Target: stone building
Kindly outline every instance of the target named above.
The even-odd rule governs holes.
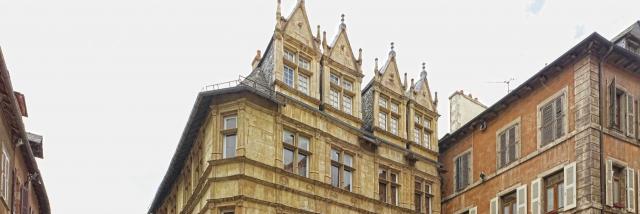
[[[437,102],[432,97],[424,68],[418,81],[408,83],[406,73],[402,81],[396,62],[396,54],[392,47],[385,64],[371,72],[374,78],[361,90],[363,76],[361,50],[355,55],[350,44],[343,16],[336,36],[330,41],[318,25],[314,34],[308,19],[304,1],[300,0],[287,18],[282,16],[278,0],[275,29],[264,53],[258,52],[252,63],[253,69],[248,77],[222,84],[234,86],[224,88],[214,85],[199,93],[188,121],[166,174],[155,196],[148,213],[152,214],[201,213],[223,214],[242,213],[440,213],[440,182],[437,164]]]
[[[635,23],[612,41],[607,40],[597,33],[592,34],[538,72],[517,88],[469,122],[440,140],[440,161],[443,165],[442,202],[443,213],[633,213],[638,213],[638,178],[640,147],[638,128],[638,98],[640,94],[640,58],[638,46],[640,39],[640,23]]]
[[[26,132],[22,117],[27,115],[25,100],[23,95],[13,90],[9,73],[6,66],[1,49],[0,52],[0,214],[29,214],[38,213],[49,214],[50,210],[48,198],[41,175],[36,162],[35,157],[42,158],[42,136]]]
[[[461,90],[455,92],[449,97],[450,111],[450,118],[449,116],[450,124],[450,132],[454,132],[459,128],[487,109],[487,107],[479,101],[477,97],[475,98],[470,94],[466,94]]]

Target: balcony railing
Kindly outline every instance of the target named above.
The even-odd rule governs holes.
[[[220,83],[209,85],[204,86],[202,89],[203,92],[235,87],[242,86],[248,87],[251,90],[262,95],[272,99],[276,101],[283,101],[283,97],[277,95],[277,94],[273,88],[267,85],[262,84],[251,79],[243,76],[239,75],[237,79]]]

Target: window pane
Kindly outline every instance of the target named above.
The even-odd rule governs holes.
[[[294,136],[295,136],[292,132],[285,130],[283,132],[283,142],[288,144],[293,145],[294,140]]]
[[[391,111],[395,113],[398,113],[399,109],[398,104],[392,102],[391,105]]]
[[[390,132],[393,134],[396,134],[397,136],[398,132],[398,119],[393,117],[391,119],[390,130],[391,128]]]
[[[378,119],[379,127],[380,127],[385,130],[386,130],[387,126],[386,128],[386,116],[388,116],[384,113],[380,112],[379,115]]]
[[[422,201],[421,203],[422,194],[418,193],[415,193],[414,198],[415,210],[416,212],[420,212],[422,211],[421,209],[422,205],[421,207]]]
[[[387,192],[386,189],[386,184],[381,182],[379,184],[379,200],[383,201],[381,202],[386,202],[387,197],[386,192]]]
[[[295,54],[292,52],[288,50],[285,50],[284,53],[284,57],[287,61],[288,60],[292,62],[295,62]]]
[[[351,91],[353,90],[353,86],[352,82],[347,80],[343,80],[343,88],[348,90]]]
[[[331,106],[337,109],[339,108],[339,97],[338,92],[334,90],[330,90],[330,102]]]
[[[298,63],[300,67],[306,70],[309,70],[310,66],[309,61],[301,57],[299,57],[299,63]]]
[[[349,114],[353,113],[352,112],[352,98],[350,96],[346,95],[344,95],[343,98],[343,111]]]
[[[234,115],[230,116],[224,117],[224,129],[232,129],[237,128],[237,117]]]
[[[298,166],[297,164],[298,170],[298,175],[305,176],[306,178],[307,174],[308,159],[307,155],[300,153],[298,153]]]
[[[387,177],[386,179],[387,174],[386,170],[382,169],[379,169],[379,175],[378,175],[380,179],[385,179],[386,181]]]
[[[339,167],[334,165],[332,165],[331,168],[331,182],[332,186],[337,187],[339,187]]]
[[[343,159],[343,164],[347,166],[352,167],[352,156],[348,154],[344,154]]]
[[[232,135],[226,135],[224,139],[224,149],[223,158],[228,158],[235,157],[236,145],[236,135],[234,134]]]
[[[390,181],[394,183],[397,183],[397,175],[394,173],[389,174],[391,175],[390,178],[391,178]]]
[[[298,87],[299,91],[303,92],[305,94],[309,94],[308,85],[308,77],[305,75],[299,75],[298,78]]]
[[[562,208],[564,204],[564,188],[563,183],[560,183],[558,186],[558,191],[557,189],[558,195],[558,208]]]
[[[294,70],[286,65],[284,67],[284,83],[289,86],[292,87],[294,86]]]
[[[299,136],[298,141],[298,148],[300,148],[304,150],[309,151],[309,138],[303,136]]]
[[[332,149],[331,152],[331,160],[335,161],[339,161],[340,152],[338,150]]]
[[[424,126],[425,128],[429,128],[430,130],[431,126],[431,121],[430,119],[426,119],[425,117],[424,122]]]
[[[417,124],[421,124],[421,123],[420,120],[421,122],[421,117],[420,116],[416,114],[414,120],[415,123]]]
[[[548,187],[546,193],[546,210],[547,212],[555,210],[554,209],[554,191],[553,187]]]
[[[285,148],[283,151],[283,162],[285,171],[293,172],[293,165],[294,153],[292,150]]]
[[[343,185],[344,189],[351,191],[352,185],[352,172],[348,170],[344,170],[344,183]]]
[[[419,144],[420,144],[420,130],[419,128],[415,128],[414,131],[414,141]]]
[[[424,137],[423,141],[423,145],[428,148],[430,149],[431,147],[431,136],[429,132],[425,131],[423,137]]]
[[[391,203],[395,205],[397,204],[398,195],[397,186],[393,186],[392,184],[391,189]]]
[[[384,107],[382,108],[387,108],[387,99],[383,97],[379,97],[379,106]]]
[[[330,81],[331,83],[339,85],[340,83],[340,78],[336,75],[332,73],[330,75]]]

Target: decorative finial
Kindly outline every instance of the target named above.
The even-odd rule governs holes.
[[[323,36],[322,41],[323,49],[324,47],[325,51],[328,46],[327,44],[326,31],[323,31]]]
[[[414,78],[411,78],[411,86],[410,86],[412,90],[415,86],[414,79]]]
[[[345,14],[341,14],[341,23],[344,24],[345,18]]]
[[[392,42],[390,43],[391,47],[390,50],[389,55],[393,57],[395,56],[394,44],[396,43]]]
[[[374,70],[376,73],[377,75],[378,71],[378,58],[375,58],[375,65]]]
[[[357,62],[358,60],[358,63],[361,63],[362,61],[362,48],[359,48],[358,52],[359,51]]]
[[[406,89],[407,85],[407,74],[405,71],[404,76],[403,89]]]
[[[438,93],[436,90],[435,94],[435,98],[433,102],[436,107],[438,104]]]
[[[277,5],[276,18],[278,22],[281,17],[281,0],[277,0]]]
[[[426,79],[427,75],[426,68],[426,64],[424,61],[422,64],[422,70],[420,74],[421,78],[422,79]]]
[[[320,37],[320,25],[317,25],[317,35],[316,36],[318,40],[322,39]]]

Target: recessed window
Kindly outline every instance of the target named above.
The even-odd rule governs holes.
[[[299,59],[298,63],[299,67],[303,69],[308,70],[310,69],[310,65],[309,60],[305,59],[306,58],[299,57]]]
[[[545,213],[549,213],[561,211],[564,205],[564,173],[561,171],[545,178],[544,181],[544,188],[543,192],[544,196],[544,203]]]
[[[387,130],[387,124],[386,126],[387,118],[387,114],[382,112],[379,112],[378,119],[378,123],[379,127],[383,129],[383,130]]]
[[[432,198],[433,196],[431,190],[431,184],[427,183],[421,179],[416,179],[416,181],[414,185],[415,190],[414,193],[414,199],[415,211],[418,213],[424,213],[431,214],[432,212]]]
[[[422,124],[421,123],[420,120],[421,122],[421,117],[419,115],[415,114],[414,119],[414,123],[418,124]]]
[[[398,104],[397,104],[393,102],[392,102],[390,106],[391,112],[398,114],[397,113],[399,112],[399,108]]]
[[[414,141],[419,144],[420,144],[420,141],[421,137],[420,139],[421,133],[420,128],[414,128]]]
[[[426,131],[423,131],[423,146],[424,146],[429,149],[431,149],[431,136],[430,132]]]
[[[352,98],[350,96],[346,95],[344,95],[343,98],[343,111],[349,114],[353,113],[352,112]]]
[[[399,190],[398,177],[398,173],[392,172],[385,168],[381,167],[378,174],[379,182],[379,199],[380,201],[389,203],[394,205],[398,205],[398,201],[399,197],[398,196]]]
[[[340,77],[338,75],[331,73],[330,76],[330,82],[337,85],[340,85]]]
[[[539,111],[540,119],[540,145],[542,146],[546,146],[565,135],[566,126],[565,119],[566,119],[565,100],[566,97],[565,92],[563,92],[540,107]]]
[[[517,196],[515,191],[513,192],[508,194],[501,197],[501,202],[502,212],[500,213],[507,214],[516,214],[517,212]]]
[[[470,184],[471,174],[471,152],[467,152],[455,158],[455,172],[454,177],[455,177],[454,181],[455,181],[454,186],[456,191],[460,191],[464,189]]]
[[[498,134],[498,154],[499,158],[498,166],[501,168],[506,166],[512,163],[517,160],[518,156],[519,140],[519,125],[515,124],[507,128],[503,131]]]
[[[295,53],[294,53],[290,51],[285,49],[284,54],[284,58],[287,60],[291,62],[295,62],[295,55],[296,57]]]
[[[399,134],[398,133],[398,119],[394,117],[391,117],[390,124],[390,132],[395,135]]]
[[[609,87],[610,92],[609,107],[609,113],[610,127],[630,137],[635,137],[636,127],[636,116],[635,118],[636,103],[632,94],[626,92],[624,89],[618,88],[614,77]]]
[[[387,106],[387,102],[388,102],[386,98],[381,96],[379,98],[379,106],[383,108],[388,108]]]
[[[340,150],[336,149],[331,149],[331,182],[332,186],[341,188],[352,192],[353,177],[353,173],[355,169],[353,167],[353,156],[350,154]]]
[[[353,83],[351,81],[347,80],[343,80],[343,88],[347,90],[352,91],[353,89]]]
[[[298,76],[298,90],[302,92],[307,95],[309,94],[309,90],[308,86],[309,82],[309,77],[305,75],[302,74]]]
[[[341,108],[340,107],[339,102],[339,93],[336,91],[332,89],[331,91],[330,89],[330,102],[331,106],[337,109]]]
[[[286,65],[284,67],[284,83],[289,86],[292,87],[294,87],[294,77],[295,73],[294,69]]]
[[[237,116],[235,115],[228,115],[230,116],[225,116],[223,119],[223,158],[231,158],[236,156],[237,126]]]
[[[308,137],[288,130],[284,130],[282,138],[283,144],[283,160],[284,170],[293,173],[295,173],[301,176],[308,177],[309,158],[311,154],[310,149],[310,141]]]

